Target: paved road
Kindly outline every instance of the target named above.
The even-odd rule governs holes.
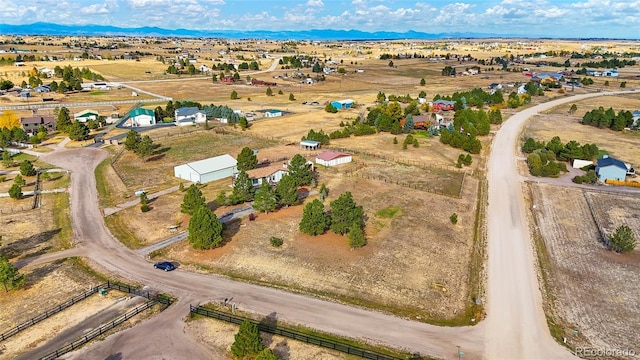
[[[551,359],[574,358],[569,352],[554,341],[550,335],[542,306],[542,300],[535,268],[535,256],[528,225],[520,175],[517,168],[516,147],[521,128],[528,119],[539,112],[561,104],[598,96],[607,95],[611,93],[595,93],[563,98],[529,108],[515,114],[504,123],[494,139],[488,165],[488,179],[489,187],[487,216],[488,222],[488,264],[487,319],[485,323],[485,359]]]

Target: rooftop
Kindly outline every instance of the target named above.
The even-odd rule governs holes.
[[[318,159],[325,161],[329,161],[337,158],[346,156],[350,156],[350,154],[340,152],[332,151],[325,151],[317,156],[317,160]]]
[[[619,160],[605,155],[604,157],[597,160],[597,166],[601,168],[602,167],[614,166],[622,169],[627,170],[627,167],[624,162],[623,162]]]
[[[250,179],[255,179],[264,178],[269,176],[279,171],[283,171],[288,172],[288,169],[284,167],[280,164],[275,164],[246,171],[246,172]]]
[[[219,170],[228,168],[233,167],[237,165],[237,161],[232,156],[228,154],[222,155],[197,161],[185,164],[191,168],[199,174],[204,174]]]
[[[202,112],[202,110],[201,110],[196,107],[184,107],[182,108],[176,109],[176,116],[190,116],[200,112]]]

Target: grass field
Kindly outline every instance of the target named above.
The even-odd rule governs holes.
[[[640,233],[640,218],[636,215],[640,209],[640,198],[636,196],[584,191],[579,189],[531,184],[530,189],[535,210],[534,219],[545,245],[550,277],[547,288],[555,306],[554,333],[560,337],[566,336],[570,347],[590,347],[617,349],[629,349],[640,343],[637,330],[640,313],[637,306],[637,295],[640,291],[636,278],[640,273],[638,250],[622,256],[606,249],[600,239],[600,234],[591,214],[586,198],[590,198],[599,222],[605,227],[607,233],[613,232],[617,226],[624,224],[630,226],[636,235]]]

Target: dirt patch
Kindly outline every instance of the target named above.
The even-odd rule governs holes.
[[[591,214],[586,197],[590,198],[599,221],[611,232],[619,225],[625,224],[631,227],[636,235],[640,233],[640,219],[637,215],[640,208],[640,199],[636,196],[585,191],[573,188],[558,187],[545,184],[530,184],[533,200],[535,220],[548,252],[551,281],[550,289],[563,332],[571,347],[591,347],[613,349],[634,349],[637,355],[640,338],[637,330],[640,326],[640,310],[638,296],[640,289],[637,279],[640,274],[640,257],[638,251],[623,255],[613,253],[606,249],[600,239],[600,234]]]
[[[321,182],[326,182],[331,195],[325,205],[346,191],[351,191],[357,203],[363,205],[367,218],[366,230],[368,245],[361,249],[351,250],[347,238],[330,233],[313,238],[297,231],[303,206],[294,206],[268,214],[259,214],[254,222],[246,219],[225,231],[226,244],[221,248],[205,251],[197,251],[190,248],[186,242],[175,245],[163,255],[181,263],[187,268],[199,271],[203,268],[238,277],[363,304],[382,309],[401,308],[404,315],[429,320],[454,318],[465,306],[470,248],[472,244],[477,180],[472,178],[466,183],[462,200],[410,190],[394,185],[357,178],[346,178],[340,174],[322,173]],[[394,218],[376,217],[375,213],[392,205],[401,209]],[[268,243],[271,235],[284,239],[284,244],[276,249]],[[458,213],[459,225],[451,225],[449,215]]]
[[[231,359],[231,352],[230,348],[234,341],[234,336],[238,330],[238,326],[224,322],[206,318],[200,318],[185,323],[185,330],[186,334],[215,354],[217,359]],[[353,357],[339,352],[293,340],[283,337],[266,333],[261,333],[265,346],[270,347],[279,358],[285,360],[289,359],[314,360],[352,359]]]
[[[0,201],[2,212],[0,216],[2,227],[2,253],[12,261],[22,258],[64,249],[70,244],[72,235],[70,228],[68,194],[63,193],[59,194],[48,194],[42,195],[41,208],[31,209],[33,202],[31,197],[19,200]],[[5,206],[24,206],[28,210],[16,212],[5,212]]]

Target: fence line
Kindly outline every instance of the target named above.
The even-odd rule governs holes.
[[[61,304],[38,315],[24,322],[1,334],[0,335],[0,341],[3,341],[32,326],[49,317],[50,317],[88,297],[98,292],[99,288],[105,288],[107,284],[102,284],[98,286],[82,293],[76,296],[71,299],[66,301]]]
[[[336,151],[352,153],[358,155],[371,157],[403,164],[407,165],[423,167],[422,168],[443,170],[457,172],[463,172],[466,170],[450,166],[431,164],[424,163],[416,160],[396,158],[397,157],[388,157],[384,155],[366,152],[367,151],[356,150],[347,148],[327,146],[329,148]]]
[[[393,360],[400,359],[360,348],[356,346],[350,345],[333,340],[325,339],[317,336],[309,335],[293,330],[283,329],[246,318],[240,316],[229,314],[199,306],[190,305],[190,312],[220,320],[236,324],[241,324],[244,320],[248,320],[257,325],[258,330],[286,337],[292,339],[338,351],[349,354],[359,356],[366,359],[381,360]]]
[[[589,209],[593,219],[597,227],[599,232],[600,232],[601,240],[609,249],[610,246],[610,242],[608,237],[603,226],[602,226],[596,213],[592,202],[588,194],[588,192],[583,190],[583,194],[586,200]]]
[[[11,213],[11,214],[19,212],[28,211],[33,209],[32,206],[28,206],[24,207],[24,206],[19,208],[1,209],[0,210],[0,214],[7,214]]]
[[[120,316],[110,322],[106,323],[82,336],[77,340],[70,343],[40,358],[42,360],[56,359],[65,354],[79,348],[95,338],[112,329],[136,315],[150,308],[157,303],[155,300],[150,300],[140,305]]]
[[[126,293],[137,295],[167,306],[171,305],[175,301],[172,298],[161,295],[153,295],[148,291],[144,291],[137,289],[125,284],[121,284],[108,281],[107,283],[104,283],[94,287],[60,304],[55,307],[44,312],[14,327],[7,331],[0,334],[0,341],[3,341],[32,326],[50,317],[98,292],[102,289],[114,289]]]

